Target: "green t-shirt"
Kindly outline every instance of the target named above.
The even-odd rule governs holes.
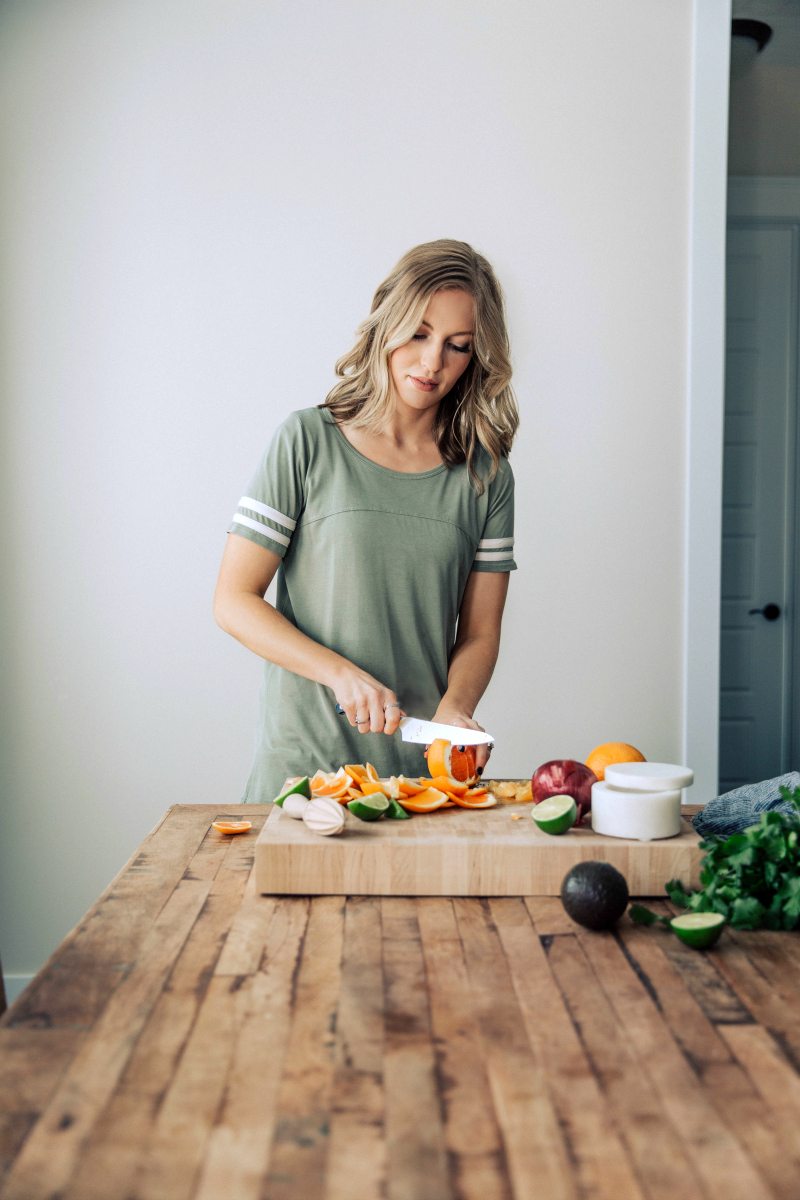
[[[478,497],[464,464],[405,474],[372,463],[348,442],[327,409],[314,407],[295,412],[279,427],[243,497],[228,531],[280,554],[276,608],[302,632],[339,653],[394,690],[407,714],[430,719],[446,689],[449,656],[454,644],[459,607],[470,572],[515,570],[513,558],[513,472],[504,458],[493,482]],[[272,800],[288,776],[335,770],[347,762],[372,762],[381,776],[402,773],[413,777],[425,772],[423,747],[402,742],[400,735],[361,734],[335,712],[336,698],[330,689],[267,662],[264,671],[254,763],[243,800],[260,803]],[[490,459],[485,454],[479,467],[484,475]]]

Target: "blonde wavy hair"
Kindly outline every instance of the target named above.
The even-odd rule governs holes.
[[[476,307],[472,357],[466,371],[439,404],[433,434],[443,461],[450,466],[466,462],[471,480],[479,495],[495,476],[501,457],[508,455],[520,420],[510,381],[512,372],[502,290],[488,261],[465,242],[442,238],[415,247],[405,254],[375,292],[369,316],[357,328],[358,339],[352,349],[335,363],[338,380],[320,407],[330,409],[336,421],[377,432],[383,425],[391,407],[390,356],[395,349],[408,342],[417,333],[430,299],[437,291],[461,289],[472,295]],[[490,467],[485,480],[477,469],[481,447],[489,455]]]

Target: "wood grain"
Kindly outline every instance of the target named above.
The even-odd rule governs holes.
[[[532,804],[509,801],[487,810],[448,809],[413,816],[412,820],[363,822],[347,812],[345,831],[336,837],[322,838],[275,806],[268,816],[255,850],[256,884],[260,893],[274,895],[297,894],[456,896],[558,895],[564,875],[578,861],[589,859],[608,861],[624,873],[633,896],[663,895],[665,879],[680,879],[687,887],[696,884],[700,857],[699,838],[685,819],[678,837],[649,842],[604,837],[581,825],[558,838],[543,833],[531,819]]]
[[[175,806],[0,1022],[0,1200],[108,1200],[113,1195],[138,1200],[353,1200],[667,1200],[679,1195],[704,1200],[796,1200],[800,1163],[800,1019],[796,1002],[800,959],[796,935],[725,933],[713,952],[694,953],[662,928],[636,928],[624,917],[613,931],[594,935],[571,922],[556,897],[263,896],[255,885],[254,851],[267,810],[251,806],[224,810],[255,821],[251,834],[224,839],[210,827],[220,810],[211,806]]]

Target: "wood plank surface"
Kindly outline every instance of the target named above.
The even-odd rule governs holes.
[[[253,832],[225,839],[210,827],[222,811],[211,806],[175,806],[0,1022],[0,1200],[219,1200],[533,1200],[660,1200],[679,1196],[702,1200],[797,1200],[800,1175],[800,953],[796,934],[725,932],[714,951],[693,952],[661,927],[639,928],[624,917],[612,932],[593,934],[570,921],[556,897],[266,896],[258,892],[253,859],[266,808],[237,806],[223,811],[253,819]]]
[[[495,808],[473,811],[456,807],[415,815],[408,821],[386,820],[365,823],[347,812],[345,829],[339,836],[322,838],[275,806],[265,823],[255,850],[256,884],[260,893],[275,895],[300,894],[452,896],[558,895],[564,875],[578,861],[590,859],[608,861],[624,873],[632,896],[663,895],[664,881],[678,878],[687,886],[696,886],[700,859],[699,838],[685,818],[679,836],[646,842],[597,835],[588,825],[574,828],[559,838],[544,834],[531,819],[532,803],[500,800]]]

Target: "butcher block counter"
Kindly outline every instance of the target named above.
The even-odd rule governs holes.
[[[0,1022],[0,1197],[4,1200],[407,1200],[608,1200],[798,1197],[800,1176],[800,950],[796,934],[726,932],[713,952],[696,953],[663,929],[634,927],[625,916],[613,933],[590,933],[570,922],[556,897],[268,896],[255,888],[254,849],[269,808],[175,805]],[[251,818],[253,831],[226,839],[211,826],[222,815]]]

